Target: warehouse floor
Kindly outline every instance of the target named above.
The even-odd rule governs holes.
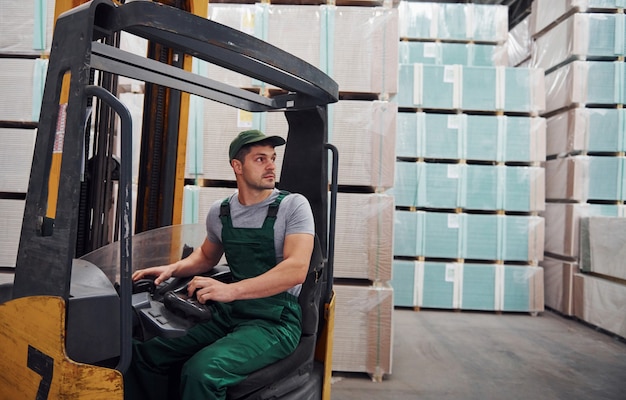
[[[396,309],[394,313],[394,344],[392,373],[381,382],[373,382],[367,374],[347,373],[333,373],[332,400],[349,400],[388,399],[399,400],[460,399],[464,400],[513,399],[626,400],[626,343],[572,319],[547,311],[535,317],[525,314],[502,314],[486,313]]]

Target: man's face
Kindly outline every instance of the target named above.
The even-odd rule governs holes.
[[[271,189],[275,188],[276,175],[275,173],[276,167],[275,163],[276,159],[276,153],[273,146],[269,145],[253,145],[248,153],[242,166],[242,175],[243,179],[248,186],[254,189],[260,190]]]

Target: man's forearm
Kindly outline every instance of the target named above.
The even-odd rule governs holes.
[[[218,263],[221,257],[221,252],[218,256],[205,239],[203,244],[195,249],[189,256],[174,263],[175,268],[172,275],[182,277],[199,275],[208,271]]]

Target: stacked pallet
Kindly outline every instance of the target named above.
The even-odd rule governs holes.
[[[573,284],[575,296],[574,303],[574,312],[576,316],[592,324],[622,337],[626,337],[626,315],[624,311],[626,292],[626,268],[624,264],[626,233],[626,218],[604,217],[589,217],[581,219],[579,267],[583,274],[575,274]]]
[[[623,125],[624,86],[626,81],[624,58],[626,54],[624,25],[623,2],[609,0],[567,1],[536,0],[531,15],[531,30],[533,37],[532,65],[545,69],[546,75],[547,160],[546,165],[546,258],[542,264],[546,273],[546,304],[566,315],[572,315],[623,336],[625,331],[608,320],[624,321],[622,306],[610,307],[626,297],[626,283],[618,273],[603,271],[599,261],[593,262],[589,256],[584,265],[581,253],[599,233],[590,236],[591,219],[605,217],[612,221],[624,217],[624,203],[626,199],[624,171],[625,131]],[[623,247],[622,243],[608,242],[614,245],[614,250],[604,249],[610,256]]]
[[[15,266],[24,209],[24,203],[29,179],[36,132],[47,65],[47,58],[51,44],[54,13],[54,2],[34,2],[10,2],[3,5],[3,10],[0,20],[0,90],[0,137],[3,144],[0,148],[0,168],[3,172],[0,177],[0,267],[11,267]]]
[[[393,285],[396,306],[475,310],[537,312],[543,311],[543,271],[537,264],[543,258],[544,220],[539,214],[544,208],[544,170],[540,163],[545,160],[545,120],[537,115],[544,107],[543,73],[540,69],[507,67],[508,59],[506,48],[508,17],[506,7],[470,4],[446,4],[404,1],[399,4],[401,44],[399,71],[397,157],[394,189],[395,205]]]
[[[398,27],[397,8],[379,2],[363,3],[359,6],[345,6],[322,2],[303,4],[272,4],[268,2],[248,4],[210,2],[208,10],[208,18],[262,39],[305,60],[331,76],[339,85],[340,101],[329,106],[329,140],[339,151],[339,179],[340,191],[337,202],[337,226],[335,252],[335,270],[336,318],[334,336],[333,371],[365,372],[378,382],[391,372],[393,291],[389,283],[391,277],[394,199],[384,192],[394,185],[397,106],[388,99],[397,93]],[[283,113],[252,114],[209,101],[193,98],[190,115],[184,213],[184,223],[202,222],[211,203],[222,199],[234,190],[234,176],[226,155],[229,143],[238,132],[247,129],[259,129],[269,134],[287,137],[288,125]],[[197,72],[216,80],[269,96],[277,87],[204,62],[196,61],[194,68]],[[279,146],[277,164],[280,171],[284,148]]]

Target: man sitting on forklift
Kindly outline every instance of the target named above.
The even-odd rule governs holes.
[[[212,318],[191,328],[185,336],[174,338],[155,338],[134,344],[132,364],[125,376],[125,399],[168,399],[168,381],[177,382],[180,378],[180,398],[184,400],[226,399],[226,388],[242,381],[251,373],[288,356],[297,347],[301,334],[301,313],[298,296],[307,273],[314,244],[315,226],[310,204],[304,196],[275,189],[276,156],[275,147],[287,143],[280,136],[267,136],[256,129],[240,132],[230,145],[229,158],[236,178],[237,190],[233,195],[212,205],[206,218],[207,236],[202,244],[188,257],[169,265],[153,267],[135,271],[133,281],[150,276],[154,277],[157,286],[171,277],[193,277],[187,288],[188,296],[195,296],[201,304],[211,304]],[[235,282],[228,284],[201,275],[216,266],[224,253]],[[181,369],[180,376],[171,376]]]

